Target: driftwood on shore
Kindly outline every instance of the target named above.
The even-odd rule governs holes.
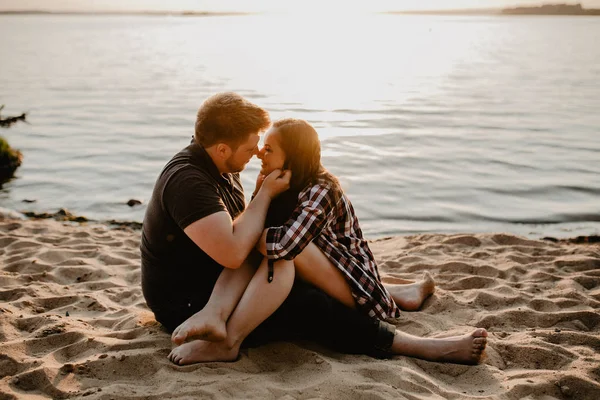
[[[0,117],[0,127],[8,127],[17,122],[17,121],[21,121],[26,122],[26,117],[27,113],[22,113],[22,114],[18,116],[14,116],[3,118],[0,113]],[[0,112],[1,114],[1,112],[5,105],[1,105],[0,108]]]
[[[7,181],[13,177],[16,170],[22,163],[22,153],[18,150],[11,148],[6,140],[0,136],[0,188],[3,183]],[[0,114],[0,127],[7,128],[18,121],[26,122],[26,112],[18,116],[3,118]],[[5,105],[0,105],[0,112],[1,112]]]

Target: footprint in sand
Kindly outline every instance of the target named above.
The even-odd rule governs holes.
[[[477,276],[468,276],[470,277],[465,277],[452,282],[444,284],[439,286],[446,290],[452,290],[456,291],[461,290],[477,289],[490,288],[497,286],[497,280],[492,278]]]
[[[489,238],[495,243],[502,246],[508,246],[515,247],[513,246],[536,247],[545,247],[549,244],[539,241],[531,240],[512,235],[500,234],[495,234]]]
[[[11,232],[20,228],[24,225],[23,224],[16,222],[12,222],[8,223],[0,223],[0,232]]]
[[[520,369],[534,369],[559,370],[577,359],[578,355],[563,348],[563,347],[540,342],[536,345],[535,343],[526,345],[497,342],[494,346],[495,350],[499,353],[505,363],[513,368]]]
[[[10,288],[12,289],[0,290],[0,301],[5,302],[12,302],[17,300],[25,296],[29,296],[31,297],[36,295],[35,290],[31,288]]]
[[[0,379],[1,379],[7,376],[12,376],[18,374],[29,367],[23,363],[20,363],[11,357],[5,354],[0,354]]]
[[[553,328],[559,325],[565,328],[576,330],[590,331],[596,329],[600,324],[600,314],[592,311],[568,311],[551,313],[528,310],[507,310],[491,315],[486,315],[477,322],[476,326],[485,328],[489,330],[500,329],[506,326],[510,326],[514,328]]]
[[[470,235],[462,235],[460,236],[453,236],[449,238],[442,241],[443,244],[454,245],[459,245],[471,247],[477,247],[481,245],[481,241],[475,237]]]
[[[34,370],[22,373],[14,377],[10,382],[12,386],[21,391],[28,392],[40,392],[52,398],[65,398],[69,397],[69,393],[55,386],[54,382],[60,383],[60,379],[56,381],[56,377],[59,372],[45,368],[39,368]]]

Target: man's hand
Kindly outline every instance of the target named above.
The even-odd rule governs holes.
[[[291,170],[282,171],[278,169],[272,172],[265,178],[259,191],[265,191],[266,194],[272,199],[281,193],[289,189],[289,187],[291,176]]]

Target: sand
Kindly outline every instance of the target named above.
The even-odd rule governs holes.
[[[419,279],[424,271],[431,271],[439,287],[420,312],[404,313],[396,322],[398,329],[417,335],[461,334],[482,326],[490,332],[486,357],[479,366],[441,364],[403,357],[386,360],[336,353],[310,342],[276,343],[243,351],[238,362],[200,364],[182,367],[169,363],[170,339],[147,309],[140,288],[139,231],[111,229],[102,225],[74,225],[56,221],[0,220],[0,400],[13,399],[81,398],[92,399],[153,399],[240,398],[263,399],[542,399],[600,399],[600,244],[574,244],[532,240],[506,234],[423,235],[383,239],[370,243],[385,278]]]

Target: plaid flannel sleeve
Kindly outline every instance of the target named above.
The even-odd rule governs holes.
[[[308,189],[300,196],[298,205],[287,222],[283,226],[268,228],[267,232],[266,241],[267,258],[271,260],[276,260],[281,259],[292,260],[315,238],[319,235],[326,226],[328,217],[333,208],[330,189],[328,186],[320,185],[316,185]]]

